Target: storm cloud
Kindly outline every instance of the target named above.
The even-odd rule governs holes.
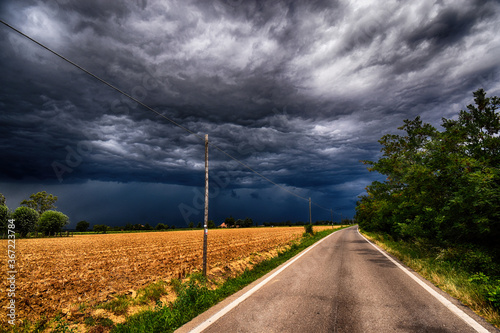
[[[309,198],[327,210],[318,209],[315,219],[330,219],[329,208],[352,217],[357,197],[377,175],[369,174],[360,160],[379,158],[378,138],[389,132],[396,132],[403,120],[417,116],[438,127],[442,117],[452,118],[471,101],[472,91],[482,87],[491,95],[500,95],[500,6],[498,1],[420,1],[416,3],[355,1],[259,1],[255,0],[175,1],[136,0],[128,2],[55,0],[47,1],[3,1],[0,7],[1,19],[154,109],[160,116],[115,91],[2,24],[0,30],[1,91],[0,96],[0,189],[12,210],[30,194],[47,188],[60,197],[58,209],[70,216],[73,224],[84,218],[93,224],[156,223],[180,224],[203,218],[196,198],[204,183],[204,134],[210,135],[211,217],[219,223],[231,213],[235,218],[254,217],[259,220],[307,220],[307,202],[297,197]],[[279,185],[281,189],[232,159],[228,154]]]

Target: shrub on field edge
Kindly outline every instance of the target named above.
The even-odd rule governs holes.
[[[61,232],[64,227],[69,223],[69,217],[64,214],[60,212],[52,210],[48,210],[43,213],[40,217],[38,228],[39,231],[45,234],[54,234],[58,232]]]
[[[102,232],[103,234],[107,232],[109,228],[107,225],[94,225],[93,227],[93,231],[97,233],[98,233]]]
[[[306,236],[307,234],[314,235],[313,226],[312,224],[307,224],[305,225],[304,226]]]
[[[0,205],[0,232],[3,233],[7,232],[8,219],[10,218],[10,214],[8,208],[4,205]]]
[[[34,231],[39,218],[39,215],[37,211],[31,208],[27,207],[18,207],[11,216],[15,221],[16,230],[20,233],[21,237],[25,237],[28,233]]]

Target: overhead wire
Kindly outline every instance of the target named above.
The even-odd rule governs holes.
[[[75,67],[121,94],[137,103],[152,112],[168,121],[174,125],[195,136],[201,140],[204,140],[204,137],[194,132],[158,111],[112,84],[62,55],[14,27],[0,18],[0,22],[12,30],[36,44]],[[273,181],[222,149],[209,141],[209,146],[213,147],[228,157],[262,178],[268,182],[276,186],[290,194],[305,201],[309,201],[309,199],[300,195]],[[321,206],[314,202],[311,203],[322,209],[330,210]]]

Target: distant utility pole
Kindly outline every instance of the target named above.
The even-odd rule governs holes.
[[[208,133],[205,137],[205,200],[204,223],[204,232],[203,255],[203,276],[207,276],[207,246],[208,224],[208,209],[209,189],[208,166]]]
[[[333,209],[329,210],[331,211],[331,217],[332,229],[333,227]]]
[[[312,224],[312,220],[311,205],[311,199],[309,196],[309,220],[310,224]]]

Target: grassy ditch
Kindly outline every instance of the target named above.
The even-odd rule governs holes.
[[[365,236],[390,253],[438,287],[459,300],[496,327],[500,329],[500,264],[495,262],[491,254],[477,248],[458,246],[442,247],[434,246],[423,240],[415,240],[411,242],[400,240],[394,240],[391,236],[362,231]]]
[[[225,298],[233,294],[285,262],[312,244],[339,229],[319,231],[313,235],[305,234],[299,243],[295,243],[287,250],[279,253],[276,257],[263,261],[256,265],[250,270],[246,270],[239,276],[227,279],[226,281],[216,286],[216,289],[209,288],[210,282],[205,279],[201,274],[193,274],[184,282],[177,280],[172,280],[170,283],[177,295],[176,300],[165,306],[159,303],[154,309],[149,310],[130,316],[125,323],[116,325],[111,332],[172,332]]]

